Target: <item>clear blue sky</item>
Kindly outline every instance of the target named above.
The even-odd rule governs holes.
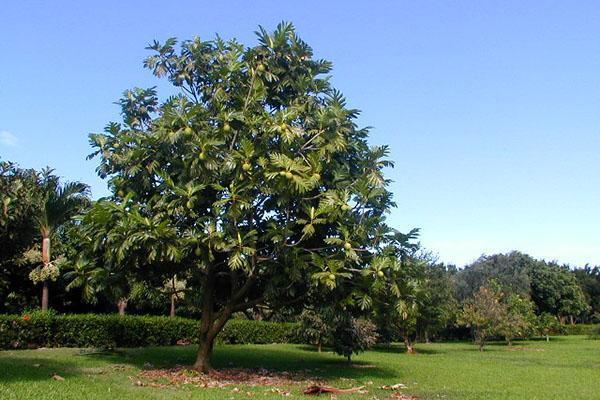
[[[104,183],[94,173],[97,162],[84,160],[90,149],[86,135],[118,117],[118,108],[113,104],[124,89],[158,83],[142,67],[147,42],[172,36],[187,39],[196,35],[208,39],[218,32],[225,38],[235,37],[249,45],[255,44],[253,32],[259,24],[272,29],[281,19],[293,22],[300,34],[320,56],[334,61],[333,82],[345,93],[351,106],[362,109],[361,125],[373,126],[371,142],[390,144],[396,168],[389,173],[398,207],[391,216],[391,224],[403,230],[420,226],[423,245],[439,254],[441,260],[462,265],[482,254],[517,249],[538,257],[581,265],[600,261],[600,2],[388,1],[303,1],[101,1],[5,1],[0,11],[0,158],[19,162],[23,167],[53,166],[61,177],[89,182],[96,198],[107,193]]]

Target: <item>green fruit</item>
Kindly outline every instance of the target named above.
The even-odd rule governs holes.
[[[119,190],[117,193],[118,196],[120,197],[124,197],[124,195],[125,195],[123,190]]]
[[[383,277],[384,275],[383,271],[378,271],[377,274],[379,277]]]
[[[260,72],[264,72],[266,69],[264,65],[262,64],[258,64],[257,69]]]
[[[321,179],[321,175],[317,173],[316,173],[313,175],[314,179],[319,180]]]
[[[194,204],[192,200],[188,200],[186,204],[187,208],[191,209],[192,208],[194,207]]]
[[[329,279],[331,280],[335,280],[335,275],[332,273],[329,274]]]
[[[346,211],[350,210],[350,206],[346,204],[345,204],[340,208],[344,211]]]
[[[346,250],[350,250],[352,249],[352,245],[348,242],[347,241],[344,245],[344,247]]]
[[[188,134],[189,135],[193,133],[193,131],[191,127],[187,126],[184,130],[185,134]]]
[[[285,171],[285,176],[289,179],[290,179],[294,176],[293,175],[291,172],[287,171],[286,173]]]
[[[245,171],[249,171],[251,168],[251,164],[247,162],[246,162],[242,165],[242,169]]]
[[[225,123],[223,126],[224,133],[225,132],[229,132],[231,129],[230,125],[228,124],[230,123]]]
[[[279,174],[281,176],[286,176],[286,172],[284,171],[280,171]]]
[[[280,124],[279,127],[280,131],[282,131],[282,132],[286,130],[287,129],[287,125],[284,123]]]
[[[195,247],[194,253],[196,256],[200,256],[201,254],[201,250],[198,246],[196,249]]]
[[[206,154],[203,152],[199,153],[199,156],[198,156],[200,160],[205,160],[206,158]]]

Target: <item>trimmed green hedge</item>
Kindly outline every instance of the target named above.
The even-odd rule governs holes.
[[[129,316],[85,314],[79,315],[61,315],[34,313],[26,316],[0,315],[0,348],[5,349],[45,347],[135,347],[173,345],[179,341],[196,342],[196,336],[199,330],[199,321],[189,319],[148,316]],[[217,338],[217,342],[232,344],[300,343],[296,323],[280,323],[234,319],[229,321]]]
[[[568,325],[562,325],[562,334],[567,335],[592,335],[593,332],[600,327],[600,324],[580,324]]]

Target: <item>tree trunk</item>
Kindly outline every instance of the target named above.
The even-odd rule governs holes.
[[[546,337],[546,341],[549,342],[550,338],[549,340],[549,335],[547,334],[544,336]]]
[[[172,318],[176,316],[176,295],[172,293],[171,298],[170,317]]]
[[[412,343],[408,335],[404,335],[404,342],[408,354],[416,354],[416,352]]]
[[[45,268],[50,262],[50,240],[49,235],[44,230],[42,233],[42,263]],[[41,304],[41,308],[42,312],[48,311],[49,297],[49,285],[47,281],[44,281],[43,283]]]
[[[570,315],[569,318],[570,320],[570,324],[573,325],[574,325],[574,319],[573,315]]]
[[[214,338],[207,335],[203,335],[200,339],[198,352],[196,360],[193,366],[195,370],[196,370],[202,373],[207,373],[211,370],[211,365],[210,363],[213,350]]]
[[[318,340],[317,345],[318,352],[321,353],[322,351],[322,341],[320,340]]]
[[[120,316],[125,316],[125,312],[127,307],[127,299],[123,298],[121,300],[120,298],[117,304],[118,308],[118,312]]]
[[[42,293],[41,306],[41,310],[44,312],[48,311],[49,297],[49,284],[46,280],[43,283]]]
[[[426,331],[425,329],[424,334],[425,343],[430,343],[430,340],[429,335],[427,329]]]

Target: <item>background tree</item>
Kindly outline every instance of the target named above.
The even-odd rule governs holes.
[[[0,312],[20,312],[23,308],[33,306],[31,299],[33,298],[32,287],[27,277],[28,270],[22,267],[21,260],[24,254],[35,242],[37,231],[34,217],[38,209],[40,194],[38,187],[38,173],[32,169],[22,169],[12,162],[0,161]]]
[[[483,255],[473,263],[467,266],[458,274],[457,287],[458,295],[461,300],[465,300],[478,291],[481,286],[488,285],[492,279],[500,285],[503,291],[517,294],[523,296],[527,296],[530,291],[530,278],[528,274],[528,269],[537,261],[529,256],[516,251],[505,254]]]
[[[382,238],[382,222],[392,204],[382,170],[392,164],[385,160],[388,148],[367,145],[368,130],[356,128],[357,110],[347,109],[344,98],[330,84],[325,74],[331,70],[330,62],[312,59],[312,49],[297,36],[291,24],[280,24],[272,34],[260,28],[257,47],[245,48],[235,40],[184,41],[177,52],[175,38],[149,46],[153,54],[144,63],[158,77],[166,77],[180,92],[160,104],[154,89],[127,91],[121,103],[124,124],[110,123],[103,134],[90,135],[95,154],[100,157],[99,175],[108,179],[114,198],[97,202],[83,220],[87,235],[93,240],[92,251],[102,254],[101,265],[109,269],[125,271],[139,281],[161,281],[174,274],[188,277],[187,284],[201,302],[202,321],[199,336],[200,345],[195,369],[208,371],[214,339],[232,314],[258,305],[301,301],[314,286],[334,291],[341,287],[352,297],[354,277],[368,266]]]
[[[587,303],[589,306],[589,312],[587,320],[590,322],[600,323],[600,267],[597,266],[593,267],[587,265],[583,268],[575,269],[574,273],[583,292]]]
[[[576,277],[567,266],[561,266],[555,263],[537,262],[530,267],[529,272],[531,287],[531,297],[535,304],[539,313],[547,312],[557,316],[561,321],[561,323],[565,323],[568,318],[572,324],[576,317],[587,311],[587,307],[583,292],[577,281]]]
[[[146,282],[137,282],[131,286],[131,290],[129,298],[136,307],[147,310],[158,310],[157,312],[161,314],[165,312],[165,305],[170,304],[167,311],[170,317],[175,317],[177,314],[177,303],[184,300],[187,289],[186,281],[173,276],[165,281],[162,286],[155,286],[151,285]]]
[[[431,337],[454,325],[460,311],[460,305],[456,297],[455,270],[434,261],[427,261],[424,266],[424,277],[422,285],[422,294],[420,300],[419,312],[417,316],[416,327],[418,333],[422,340],[428,342]]]

